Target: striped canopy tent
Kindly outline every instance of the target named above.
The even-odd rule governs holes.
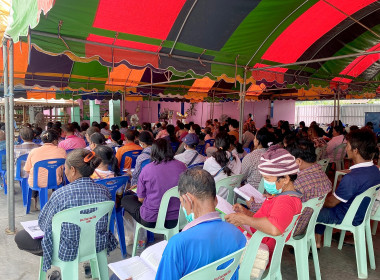
[[[11,23],[6,32],[16,42],[20,40],[26,44],[29,51],[30,67],[33,52],[42,52],[56,58],[71,60],[72,66],[62,80],[63,86],[49,85],[61,88],[133,93],[143,96],[148,93],[152,95],[161,94],[169,97],[203,101],[218,93],[226,100],[239,98],[238,91],[243,90],[254,100],[265,98],[288,98],[309,99],[332,98],[338,88],[342,98],[351,98],[359,94],[374,97],[379,94],[380,2],[373,0],[293,0],[289,1],[273,0],[250,1],[206,0],[129,1],[121,0],[77,1],[69,0],[37,0],[31,1],[13,0],[12,5]],[[64,66],[57,74],[62,74]],[[229,92],[236,97],[227,96]]]
[[[25,42],[20,41],[14,45],[14,83],[16,87],[16,97],[31,98],[44,98],[69,99],[73,98],[92,99],[118,99],[124,96],[128,100],[138,101],[148,99],[155,100],[188,101],[196,102],[203,101],[225,101],[238,100],[240,83],[222,76],[213,81],[209,77],[195,78],[188,74],[183,77],[175,76],[171,71],[148,68],[132,69],[122,63],[112,68],[105,66],[96,61],[85,62],[75,61],[65,54],[50,55],[38,50],[35,46],[30,46]],[[2,53],[0,59],[0,67],[3,68]],[[263,90],[260,87],[258,92]]]

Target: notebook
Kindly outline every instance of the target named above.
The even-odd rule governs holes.
[[[250,200],[252,196],[253,197],[254,197],[256,203],[262,203],[264,202],[266,198],[255,188],[249,184],[247,184],[239,188],[234,188],[234,192],[246,200]]]
[[[225,215],[236,213],[233,209],[233,206],[228,202],[224,199],[218,195],[216,195],[217,197],[218,203],[216,207],[216,210],[221,213]],[[246,225],[242,225],[241,227],[242,231],[245,231],[251,235],[252,235],[252,230],[251,232],[250,227]]]
[[[38,224],[38,220],[33,220],[31,221],[21,222],[21,224],[23,227],[30,235],[33,239],[39,239],[43,238],[44,234],[44,233],[40,228]]]
[[[108,264],[108,266],[116,275],[120,279],[128,279],[132,278],[134,280],[150,280],[155,278],[162,255],[167,244],[166,240],[160,242],[148,247],[141,253],[140,257],[137,256],[117,262]]]

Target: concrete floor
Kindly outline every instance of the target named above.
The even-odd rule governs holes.
[[[19,280],[23,279],[27,280],[38,279],[39,261],[39,257],[33,255],[19,250],[14,242],[14,235],[5,235],[5,230],[8,226],[7,199],[1,189],[0,197],[0,280]],[[319,258],[321,269],[322,279],[331,280],[337,279],[342,280],[357,279],[355,251],[353,246],[344,246],[342,250],[337,250],[337,243],[333,241],[331,248],[322,248],[319,254]],[[20,190],[16,182],[16,192],[15,196],[16,202],[16,225],[17,229],[22,229],[20,222],[24,221],[37,219],[39,212],[32,212],[26,216],[25,210],[22,206],[22,200]],[[286,246],[283,253],[282,270],[283,279],[288,280],[297,279],[294,256],[290,254]],[[369,280],[380,280],[380,227],[379,225],[378,233],[373,239],[375,249],[376,261],[378,269],[374,270],[369,269]],[[109,255],[109,262],[113,262],[121,260],[120,250],[117,249]],[[309,260],[310,270],[310,279],[315,279],[314,275],[313,262]],[[85,279],[83,269],[80,269],[80,274],[79,279]],[[128,252],[131,253],[131,246],[128,246]]]

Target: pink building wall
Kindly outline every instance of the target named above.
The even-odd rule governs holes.
[[[285,120],[289,121],[290,124],[294,124],[295,118],[295,100],[276,100],[278,101],[274,101],[274,108],[273,115],[272,124],[276,124],[280,120]]]
[[[177,112],[181,111],[181,102],[137,101],[125,101],[125,110],[129,113],[129,117],[136,113],[137,106],[141,107],[138,113],[139,122],[154,122],[158,120],[158,104],[161,104],[161,110],[165,109],[174,110],[173,121],[171,122],[175,123],[177,119]],[[222,114],[226,114],[232,118],[239,119],[239,102],[230,102],[226,103],[215,103],[213,116],[210,115],[212,111],[212,103],[195,103],[194,109],[196,110],[195,116],[191,116],[186,119],[187,122],[193,121],[203,126],[206,120],[212,118],[217,118],[219,119]],[[263,100],[265,101],[249,102],[245,102],[244,113],[244,120],[246,120],[249,113],[254,114],[254,119],[258,128],[262,127],[265,123],[265,121],[270,113],[270,100]],[[291,123],[294,123],[295,117],[295,100],[275,100],[274,105],[272,123],[275,124],[280,120],[287,120]],[[190,108],[191,104],[186,102],[183,107],[185,112]],[[82,102],[79,102],[80,107],[83,108]]]

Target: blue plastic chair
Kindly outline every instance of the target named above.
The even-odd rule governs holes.
[[[187,167],[189,169],[199,167],[203,168],[204,164],[204,162],[199,163],[193,164]]]
[[[148,164],[152,161],[149,159],[145,159],[147,160],[142,161],[141,166],[141,170]]]
[[[7,170],[2,168],[3,157],[6,157],[6,151],[5,149],[0,151],[0,177],[1,175],[3,182],[5,196],[7,194],[7,190],[6,179],[5,175]]]
[[[206,145],[197,145],[196,147],[196,151],[200,154],[204,154],[205,146]]]
[[[142,150],[134,150],[126,152],[122,155],[120,166],[120,169],[123,170],[125,165],[125,158],[128,157],[132,159],[131,168],[134,168],[136,164],[137,157],[141,154]]]
[[[213,145],[214,147],[215,139],[210,139],[205,141],[205,145],[209,144],[212,148]]]
[[[178,151],[179,145],[181,143],[177,142],[170,142],[170,144],[172,148],[174,153],[176,153],[177,149]]]
[[[121,253],[123,258],[127,257],[127,251],[126,247],[124,227],[123,218],[122,207],[118,208],[114,207],[111,215],[109,228],[112,233],[114,233],[114,224],[116,219],[117,232],[118,232]],[[129,180],[129,176],[121,176],[119,177],[109,178],[95,181],[100,184],[108,188],[111,194],[113,201],[116,201],[116,193],[119,188],[123,187],[127,184]]]
[[[19,181],[21,190],[22,190],[23,206],[25,207],[27,206],[28,196],[28,178],[23,178],[21,175],[21,164],[27,160],[28,154],[23,154],[17,158],[16,165],[16,169],[15,180]]]
[[[41,211],[48,200],[48,189],[56,189],[62,186],[62,183],[57,186],[57,169],[65,164],[65,158],[58,158],[54,159],[43,160],[38,162],[34,164],[33,169],[33,185],[31,188],[29,185],[28,196],[26,214],[30,213],[30,206],[31,202],[32,190],[39,191],[40,207]],[[38,185],[38,174],[39,168],[43,168],[48,171],[48,175],[47,186],[41,189]]]
[[[250,153],[250,148],[244,148],[244,150],[248,153],[246,154]]]
[[[72,151],[76,149],[68,149],[67,151],[66,149],[66,154],[68,154]]]

